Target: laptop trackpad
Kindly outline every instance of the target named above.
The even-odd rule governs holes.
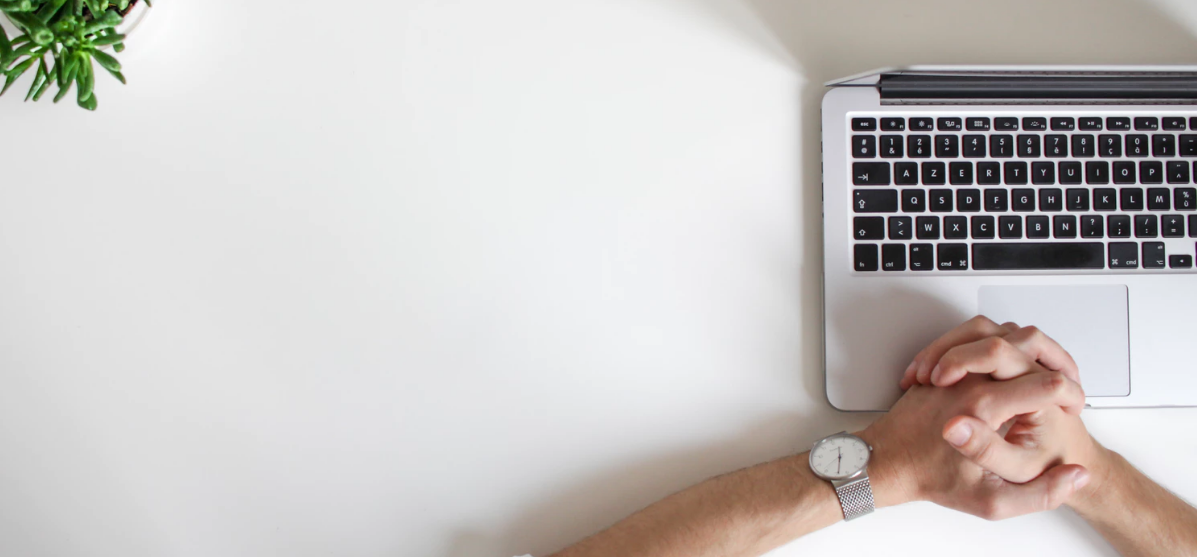
[[[1127,288],[1123,285],[1080,286],[986,286],[979,289],[979,312],[998,323],[1014,322],[1022,326],[1034,325],[1054,339],[1070,353],[1078,365],[1082,384],[1087,396],[1128,396],[1130,392],[1128,303]]]

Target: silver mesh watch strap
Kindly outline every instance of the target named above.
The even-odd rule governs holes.
[[[862,478],[843,485],[836,486],[835,488],[846,521],[850,521],[856,518],[872,513],[874,509],[873,495],[868,477]]]

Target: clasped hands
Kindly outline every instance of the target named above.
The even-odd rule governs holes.
[[[906,393],[887,414],[858,434],[875,447],[869,470],[878,507],[923,499],[992,521],[1084,502],[1103,476],[1107,451],[1090,436],[1079,416],[1086,402],[1075,361],[1059,344],[1034,327],[1021,327],[1012,323],[1000,325],[979,316],[939,338],[916,356],[900,382]]]

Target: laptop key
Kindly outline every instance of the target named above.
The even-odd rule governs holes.
[[[1047,128],[1047,119],[1040,117],[1024,117],[1022,120],[1022,125],[1025,130],[1032,131],[1045,131]]]
[[[952,162],[949,167],[950,173],[950,181],[952,185],[973,185],[973,163],[969,162]]]
[[[1087,189],[1074,188],[1076,189],[1066,189],[1067,208],[1069,211],[1076,212],[1088,211],[1090,206],[1090,191]]]
[[[1000,216],[998,224],[998,231],[1000,239],[1022,239],[1022,219],[1017,216]]]
[[[1185,236],[1185,218],[1181,215],[1166,215],[1161,218],[1161,228],[1162,236],[1166,238],[1181,238]]]
[[[1135,117],[1134,122],[1135,130],[1140,131],[1151,131],[1158,130],[1159,126],[1159,120],[1155,117]]]
[[[1131,225],[1130,217],[1125,215],[1112,215],[1107,218],[1108,230],[1108,234],[1110,238],[1130,238]]]
[[[984,204],[986,212],[1006,212],[1008,209],[1008,190],[1002,189],[986,189],[984,192]]]
[[[1001,165],[997,162],[977,162],[976,167],[977,183],[983,185],[997,185],[1001,183]]]
[[[929,203],[931,212],[951,212],[953,209],[953,191],[945,189],[934,189],[929,191]]]
[[[1058,215],[1053,218],[1053,234],[1055,238],[1062,239],[1071,239],[1077,237],[1077,221],[1075,216],[1071,215]]]
[[[918,185],[918,164],[911,162],[900,162],[894,164],[894,183],[897,185]]]
[[[1074,157],[1093,157],[1095,153],[1095,138],[1091,135],[1078,134],[1073,136],[1071,141],[1072,147],[1072,152]]]
[[[906,127],[906,122],[905,118],[888,117],[888,118],[881,118],[881,131],[904,131]]]
[[[941,158],[955,158],[959,156],[959,136],[953,135],[939,135],[935,137],[936,149],[936,157]]]
[[[880,139],[879,153],[882,158],[900,158],[904,156],[904,141],[902,136],[898,135],[883,135]]]
[[[1009,158],[1013,156],[1014,152],[1014,136],[1010,135],[990,135],[990,156],[997,158]]]
[[[882,246],[882,271],[906,271],[906,246],[903,244],[887,244]]]
[[[1078,119],[1078,128],[1081,130],[1092,130],[1099,131],[1103,129],[1103,123],[1101,117],[1082,117]]]
[[[1051,120],[1051,129],[1055,131],[1071,131],[1075,129],[1075,119],[1071,117],[1053,117]]]
[[[931,244],[912,244],[910,247],[910,254],[909,258],[910,268],[913,271],[930,271],[934,269],[935,265],[934,246]]]
[[[926,211],[926,191],[919,189],[902,190],[901,195],[902,211],[906,213],[920,213]]]
[[[856,244],[854,247],[854,270],[861,272],[870,272],[878,270],[878,246],[875,244]]]
[[[1131,157],[1144,157],[1148,155],[1148,136],[1140,134],[1128,134],[1125,139],[1126,151],[1126,156]]]
[[[924,162],[922,165],[922,182],[926,185],[942,185],[946,183],[946,172],[944,162]]]
[[[1005,183],[1011,185],[1024,185],[1028,183],[1027,172],[1027,163],[1022,161],[1005,162],[1003,166]]]
[[[1132,184],[1136,183],[1136,171],[1134,162],[1126,161],[1118,161],[1113,163],[1113,180],[1115,184]]]
[[[1040,135],[1018,135],[1018,156],[1025,158],[1036,158],[1041,155]]]
[[[1043,143],[1043,154],[1047,157],[1068,157],[1068,137],[1064,135],[1054,134],[1052,135],[1045,135]]]
[[[1138,244],[1131,242],[1112,242],[1108,244],[1109,258],[1109,267],[1112,269],[1134,269],[1139,267],[1139,259]]]
[[[965,135],[962,139],[962,148],[963,156],[969,158],[981,158],[986,156],[986,138],[982,135]]]
[[[1082,183],[1082,163],[1074,161],[1063,161],[1058,164],[1060,184],[1073,185]]]
[[[988,131],[990,128],[990,119],[987,117],[970,117],[965,119],[966,127],[969,131]]]
[[[932,153],[931,136],[927,135],[912,135],[907,137],[907,150],[911,158],[930,158]]]
[[[916,218],[915,226],[916,230],[916,238],[922,240],[936,240],[940,239],[940,221],[939,217],[931,216],[921,216]]]
[[[1031,179],[1033,184],[1040,185],[1050,185],[1055,184],[1055,164],[1051,162],[1036,161],[1032,163],[1031,170]]]
[[[962,131],[962,122],[960,118],[940,117],[937,121],[938,131]]]
[[[1193,256],[1185,255],[1171,255],[1169,258],[1169,267],[1175,269],[1188,269],[1193,267]]]
[[[971,218],[971,231],[973,239],[991,239],[995,238],[995,220],[993,216],[975,216]]]
[[[943,237],[946,239],[967,239],[968,235],[968,225],[966,217],[959,216],[943,217]]]
[[[1142,246],[1142,253],[1141,257],[1143,268],[1152,269],[1160,269],[1165,268],[1167,260],[1165,244],[1161,242],[1145,242]]]
[[[1186,121],[1184,117],[1164,117],[1162,120],[1162,127],[1166,130],[1186,130]]]
[[[879,190],[854,190],[854,212],[859,213],[896,213],[898,210],[898,191],[892,190],[877,189]]]
[[[977,270],[1051,270],[1074,269],[1104,269],[1104,249],[1101,242],[1030,243],[1014,242],[1000,242],[992,243],[980,242],[972,244],[973,268]]]
[[[928,117],[914,117],[909,119],[909,127],[911,131],[932,131],[934,128],[934,122],[932,118]]]
[[[1109,163],[1105,161],[1090,161],[1085,163],[1086,173],[1086,184],[1109,184]]]
[[[891,184],[890,173],[890,167],[889,163],[869,163],[857,162],[853,164],[853,184],[859,186],[887,186]]]
[[[968,248],[967,244],[940,244],[938,247],[938,268],[942,271],[960,271],[967,270],[969,257]]]
[[[1019,130],[1019,122],[1018,118],[1010,117],[998,117],[994,119],[994,130],[1007,131],[1015,131]]]
[[[1166,188],[1148,188],[1146,196],[1147,198],[1148,210],[1155,211],[1166,211],[1171,210],[1171,192]]]
[[[1144,194],[1142,188],[1124,188],[1120,190],[1120,206],[1122,211],[1140,211],[1144,209],[1143,198]]]
[[[1104,228],[1105,220],[1099,215],[1086,215],[1081,218],[1081,237],[1089,239],[1099,239],[1104,237]]]
[[[854,217],[854,237],[858,240],[879,240],[884,239],[885,225],[883,217]]]
[[[1145,184],[1158,184],[1163,183],[1163,163],[1160,161],[1141,161],[1139,165],[1140,183]]]
[[[1046,188],[1039,190],[1039,210],[1046,212],[1060,212],[1063,208],[1063,191],[1057,188]]]
[[[1179,155],[1185,157],[1197,157],[1197,135],[1191,134],[1181,134],[1179,137]]]
[[[874,158],[876,155],[876,137],[871,135],[857,135],[853,137],[853,158]]]
[[[1121,157],[1122,151],[1122,141],[1120,136],[1103,134],[1098,137],[1099,155],[1106,158],[1114,158]]]
[[[1093,201],[1094,209],[1098,211],[1112,211],[1117,210],[1117,191],[1112,188],[1097,188],[1093,190]]]
[[[1029,239],[1042,239],[1050,237],[1050,222],[1047,216],[1028,216],[1026,219],[1026,234]]]
[[[981,194],[980,190],[974,189],[962,189],[957,191],[957,212],[979,212],[981,209]]]
[[[1035,190],[1031,189],[1013,189],[1011,193],[1013,205],[1013,210],[1017,212],[1025,212],[1034,211],[1036,207],[1035,198]]]
[[[1109,130],[1116,131],[1124,131],[1130,129],[1130,117],[1108,117],[1106,121],[1106,125]]]
[[[1152,154],[1156,157],[1171,157],[1176,155],[1176,136],[1169,134],[1156,134],[1152,136]]]
[[[1174,191],[1174,203],[1176,210],[1185,211],[1191,211],[1197,209],[1197,188],[1176,188]]]
[[[877,123],[875,118],[852,118],[852,127],[853,131],[875,131]]]
[[[1189,235],[1190,238],[1197,238],[1197,215],[1188,215]]]
[[[1169,161],[1167,164],[1167,180],[1169,184],[1188,184],[1190,180],[1189,164],[1184,161]]]
[[[1159,230],[1157,215],[1137,215],[1134,217],[1135,223],[1135,236],[1138,238],[1157,238]]]

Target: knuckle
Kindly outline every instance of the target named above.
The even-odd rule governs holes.
[[[995,498],[990,498],[983,501],[981,508],[981,518],[990,521],[998,521],[1004,518],[1005,506],[1001,501]]]
[[[1009,342],[1002,338],[998,337],[990,337],[984,341],[983,349],[986,356],[994,359],[1003,357],[1008,351],[1011,346]]]
[[[1041,373],[1042,390],[1051,395],[1061,395],[1065,393],[1067,384],[1066,379],[1062,374],[1055,372]]]
[[[978,329],[987,329],[997,325],[996,323],[984,315],[977,315],[968,321],[967,324],[971,327]]]
[[[978,391],[971,395],[969,402],[965,405],[971,415],[978,418],[982,417],[994,403],[994,397],[990,392],[984,391]]]

